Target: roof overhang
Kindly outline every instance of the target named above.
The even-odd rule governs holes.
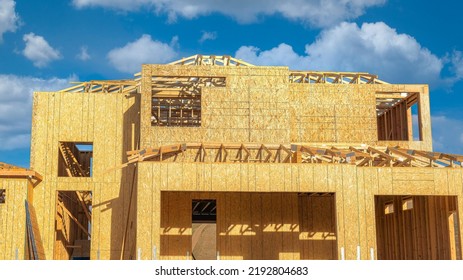
[[[27,179],[31,180],[34,186],[35,186],[40,183],[43,179],[43,178],[40,174],[35,171],[24,168],[19,167],[0,162],[0,178],[20,178]]]

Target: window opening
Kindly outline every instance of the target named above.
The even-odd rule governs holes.
[[[152,78],[152,107],[151,122],[152,126],[170,126],[193,127],[201,126],[201,98],[202,88],[209,87],[225,87],[225,77],[176,77],[158,76]]]
[[[93,143],[85,142],[59,142],[58,177],[93,177]]]

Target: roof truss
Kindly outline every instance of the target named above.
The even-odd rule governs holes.
[[[100,93],[133,93],[137,92],[140,85],[139,79],[135,79],[133,80],[103,80],[105,81],[99,80],[95,80],[87,82],[76,82],[76,85],[62,90],[60,91],[64,92],[74,92],[79,93],[77,92],[95,93],[99,92]]]
[[[254,66],[254,65],[236,58],[234,58],[228,55],[194,55],[189,57],[188,57],[169,63],[171,65],[207,65],[228,66]]]
[[[459,155],[439,153],[393,147],[375,147],[366,145],[350,146],[341,145],[327,146],[318,146],[299,144],[286,145],[280,144],[240,143],[182,143],[184,144],[167,145],[156,148],[149,148],[127,152],[128,162],[112,169],[122,168],[134,163],[146,161],[164,161],[173,157],[181,157],[184,152],[193,151],[194,159],[187,160],[192,162],[243,163],[257,162],[262,163],[292,163],[341,164],[348,164],[363,167],[462,167],[463,156]]]
[[[294,83],[314,83],[337,84],[386,84],[388,83],[378,79],[377,75],[367,73],[347,72],[333,72],[311,71],[290,71],[289,82]],[[94,93],[98,92],[105,93],[136,93],[140,91],[140,84],[141,72],[135,74],[135,78],[126,80],[96,80],[85,82],[76,82],[74,86],[61,90],[63,92],[83,92]],[[198,55],[190,56],[170,63],[167,65],[200,65],[223,66],[256,66],[252,64],[228,55]],[[185,85],[191,84],[192,79],[197,79],[201,77],[169,77],[169,80],[164,79],[167,77],[162,77],[162,81],[158,78],[153,79],[153,88],[171,88],[173,84],[182,83]]]
[[[291,71],[289,78],[290,83],[315,83],[338,84],[387,84],[385,81],[379,80],[377,75],[367,73],[345,72],[331,72],[309,71]]]

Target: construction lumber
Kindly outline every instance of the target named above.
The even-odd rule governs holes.
[[[72,213],[72,212],[68,210],[64,204],[62,202],[58,201],[57,205],[69,216],[84,233],[89,237],[91,237],[91,236],[86,227],[83,226],[79,221]]]
[[[43,178],[38,172],[24,168],[15,166],[0,162],[0,178],[26,178],[30,179],[34,181],[34,186],[41,182]]]
[[[26,217],[27,235],[27,239],[28,243],[27,243],[29,251],[29,259],[36,260],[45,260],[45,256],[44,249],[40,233],[40,230],[37,223],[37,219],[35,209],[32,205],[25,201]]]

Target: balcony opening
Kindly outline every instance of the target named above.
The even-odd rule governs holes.
[[[58,175],[60,177],[93,177],[93,143],[89,142],[59,142]]]
[[[376,99],[377,126],[378,136],[378,140],[383,141],[422,141],[421,128],[421,114],[419,106],[419,93],[407,92],[376,92]]]

